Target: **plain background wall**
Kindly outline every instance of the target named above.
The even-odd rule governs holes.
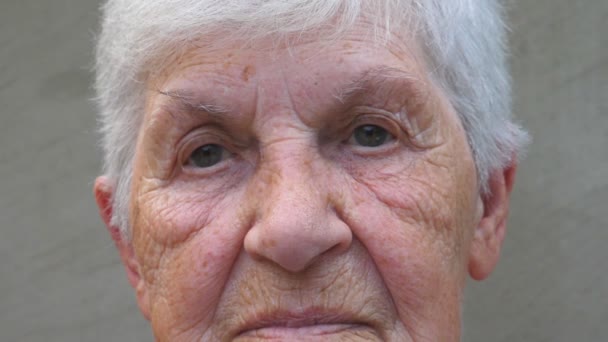
[[[144,341],[152,339],[146,322],[141,317],[114,248],[97,214],[91,191],[93,181],[100,168],[101,155],[95,141],[95,112],[90,100],[92,42],[98,17],[96,0],[0,0],[0,341]],[[495,273],[486,282],[470,284],[465,305],[465,341],[608,341],[608,194],[608,0],[569,1],[565,0],[511,1],[511,11],[515,113],[535,137],[527,158],[521,166],[512,203],[512,212],[502,259]]]

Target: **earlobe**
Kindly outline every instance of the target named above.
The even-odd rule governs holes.
[[[114,242],[126,271],[129,283],[136,291],[138,303],[141,311],[145,318],[149,320],[149,308],[146,287],[141,276],[139,264],[135,255],[131,242],[126,240],[119,228],[112,224],[112,206],[113,186],[109,179],[105,176],[101,176],[96,179],[94,186],[94,193],[100,216],[105,224],[108,231],[111,237]]]
[[[473,234],[470,250],[468,268],[470,276],[476,280],[483,280],[489,276],[498,262],[502,245],[506,231],[506,226],[509,210],[509,201],[514,182],[517,164],[513,164],[503,170],[497,170],[490,175],[489,184],[490,194],[482,199],[480,197],[481,205],[481,217]]]

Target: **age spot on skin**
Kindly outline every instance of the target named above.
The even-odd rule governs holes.
[[[243,70],[242,75],[242,79],[247,82],[251,76],[255,75],[255,69],[253,66],[249,65],[247,65]]]

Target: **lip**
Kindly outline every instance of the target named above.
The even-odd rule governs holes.
[[[370,325],[364,322],[353,315],[346,313],[341,313],[316,310],[305,310],[307,311],[297,313],[288,311],[275,312],[264,315],[254,315],[254,318],[250,320],[239,330],[238,337],[274,338],[292,338],[310,336],[318,336],[336,334],[346,331],[365,329],[371,329]]]

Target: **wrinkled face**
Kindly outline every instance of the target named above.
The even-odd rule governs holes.
[[[444,94],[432,82],[414,43],[395,39],[382,48],[354,33],[328,46],[309,42],[276,49],[191,50],[149,81],[146,113],[137,144],[131,205],[134,253],[140,278],[140,308],[151,321],[157,339],[164,341],[255,341],[260,340],[343,341],[456,341],[460,333],[460,306],[473,230],[480,218],[475,169],[463,128]]]

